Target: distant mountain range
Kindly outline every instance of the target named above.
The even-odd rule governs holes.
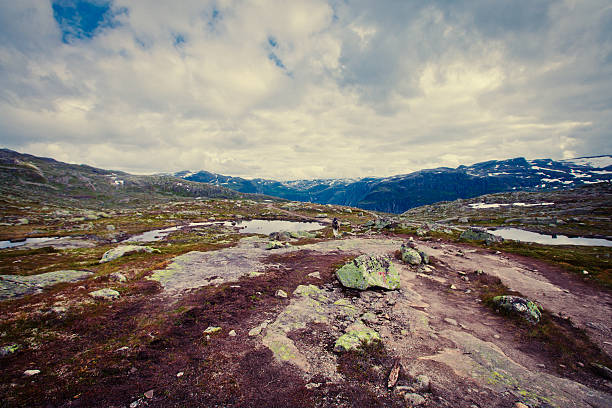
[[[408,174],[382,178],[301,180],[285,182],[263,179],[247,179],[217,174],[205,171],[194,172],[182,171],[174,174],[186,180],[208,183],[229,188],[244,193],[258,193],[298,201],[345,205],[367,209],[396,213],[400,213],[412,208],[441,201],[450,201],[460,198],[472,198],[480,195],[517,190],[526,191],[541,191],[573,188],[588,184],[612,181],[612,155],[605,155],[556,161],[549,159],[528,160],[521,158],[498,161],[490,161],[454,168],[443,167],[418,171]]]

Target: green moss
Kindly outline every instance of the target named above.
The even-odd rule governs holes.
[[[381,339],[380,335],[374,330],[362,325],[361,327],[349,331],[338,338],[335,343],[334,347],[334,351],[339,352],[344,352],[359,349],[365,345],[369,345],[374,342],[380,341]]]
[[[277,358],[283,361],[287,361],[296,358],[296,354],[294,352],[294,347],[292,347],[286,343],[281,341],[270,341],[267,345]]]

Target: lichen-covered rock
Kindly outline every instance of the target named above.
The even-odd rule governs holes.
[[[530,322],[535,324],[539,322],[541,317],[541,312],[538,306],[533,301],[516,296],[496,296],[491,300],[494,304],[508,312],[518,314]]]
[[[90,292],[89,295],[95,299],[100,300],[114,300],[119,298],[121,294],[117,291],[109,288],[104,288],[96,291]]]
[[[307,231],[290,231],[289,234],[291,238],[299,239],[302,238],[316,238],[318,234]]]
[[[502,242],[504,238],[493,235],[489,233],[482,229],[474,228],[469,228],[462,232],[459,239],[466,240],[485,241],[486,244],[489,244],[497,242]]]
[[[279,361],[287,361],[306,371],[310,368],[310,363],[303,353],[287,334],[293,331],[306,328],[308,324],[328,324],[330,319],[326,306],[332,302],[323,290],[314,285],[299,285],[294,292],[290,303],[286,309],[277,316],[276,320],[267,326],[262,343],[272,351],[275,358]],[[252,329],[248,334],[255,336],[263,331]]]
[[[377,332],[361,323],[357,323],[350,326],[347,329],[346,333],[339,337],[336,341],[334,347],[334,352],[343,352],[360,349],[364,345],[368,345],[381,340],[380,336]]]
[[[0,356],[6,356],[14,353],[20,349],[22,347],[18,344],[11,344],[4,346],[0,347]]]
[[[161,251],[147,246],[129,245],[122,245],[105,252],[99,262],[100,263],[104,263],[109,262],[124,256],[140,252],[155,253],[160,253]]]
[[[217,326],[210,326],[206,328],[203,333],[206,334],[213,334],[218,332],[222,330],[222,328]]]
[[[385,229],[390,228],[393,226],[393,222],[392,221],[387,219],[380,218],[376,220],[373,227],[376,229]]]
[[[422,260],[421,256],[417,250],[407,245],[403,244],[400,249],[402,261],[411,265],[417,265],[421,264]]]
[[[266,250],[270,250],[283,248],[285,247],[292,246],[287,242],[275,241],[271,241],[267,244],[266,249]]]
[[[361,255],[351,262],[346,264],[336,271],[336,275],[343,286],[356,289],[363,290],[373,287],[379,287],[390,290],[399,289],[400,285],[400,278],[399,273],[388,257]]]

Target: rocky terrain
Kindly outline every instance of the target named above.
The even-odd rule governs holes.
[[[458,199],[468,199],[486,194],[513,191],[545,191],[570,189],[597,183],[609,183],[612,179],[612,155],[554,161],[550,159],[527,160],[523,158],[485,162],[454,168],[446,167],[422,170],[408,174],[385,177],[374,177],[359,179],[340,179],[300,180],[283,182],[263,179],[247,179],[217,174],[205,171],[194,172],[184,171],[174,174],[182,179],[204,182],[233,189],[245,193],[261,193],[298,201],[338,204],[394,213],[400,213],[415,207]]]
[[[610,184],[549,193],[510,193],[437,204],[394,215],[341,206],[281,201],[259,196],[217,197],[214,185],[211,196],[183,197],[181,192],[147,196],[135,187],[128,196],[136,199],[96,206],[94,199],[81,201],[65,191],[84,187],[76,182],[61,187],[40,163],[35,163],[48,183],[59,188],[41,187],[52,200],[26,195],[22,182],[2,185],[0,272],[0,401],[1,407],[395,407],[609,407],[612,396],[610,246],[543,245],[502,240],[481,228],[507,225],[547,233],[610,237]],[[341,222],[337,235],[331,229],[333,217]]]

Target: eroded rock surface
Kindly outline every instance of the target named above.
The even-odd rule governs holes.
[[[10,275],[0,275],[0,300],[5,299],[23,296],[27,294],[36,293],[47,287],[64,282],[73,282],[91,277],[93,273],[87,271],[69,270],[63,270],[59,271],[51,272],[35,275],[26,276]]]
[[[447,365],[453,369],[458,376],[469,377],[478,381],[480,385],[500,393],[509,392],[528,402],[528,406],[543,406],[589,408],[605,408],[610,406],[610,395],[590,388],[569,379],[561,378],[542,372],[533,372],[509,358],[499,347],[492,343],[481,340],[469,333],[462,331],[447,330],[440,334],[456,343],[457,348],[446,348],[439,353],[422,358],[440,362]]]

